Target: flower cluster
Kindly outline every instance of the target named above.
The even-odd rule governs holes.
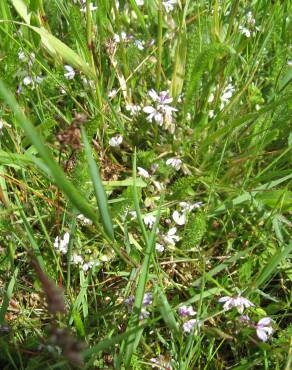
[[[169,95],[167,91],[163,91],[158,94],[155,90],[151,89],[148,93],[153,102],[153,105],[146,106],[142,109],[148,115],[147,120],[150,122],[154,121],[160,126],[167,130],[171,133],[174,133],[175,129],[175,126],[173,122],[173,116],[172,118],[173,113],[177,111],[177,109],[169,105],[173,100]]]
[[[143,302],[142,304],[143,306],[140,313],[139,319],[142,320],[148,317],[149,317],[150,313],[146,309],[146,307],[150,306],[152,303],[152,294],[150,293],[145,293],[143,298]],[[131,312],[133,308],[134,300],[135,302],[135,297],[131,295],[132,296],[130,296],[124,300],[124,302],[127,306],[128,307],[128,311]]]
[[[58,236],[55,238],[54,245],[55,249],[59,252],[63,254],[66,254],[68,250],[68,247],[70,239],[70,235],[67,231],[62,238]]]
[[[254,17],[253,16],[252,12],[248,12],[245,18],[244,19],[244,23],[239,26],[239,32],[245,36],[245,37],[249,38],[255,34],[255,32],[260,30],[259,27],[256,26],[256,21]]]
[[[269,336],[271,336],[273,332],[273,329],[271,325],[272,320],[269,316],[259,320],[257,324],[252,323],[247,315],[243,315],[240,318],[240,322],[249,326],[256,329],[257,337],[264,342],[268,340]],[[254,307],[256,306],[252,302],[245,298],[240,295],[232,297],[228,296],[221,297],[218,301],[220,303],[224,303],[223,307],[226,312],[234,307],[236,308],[240,314],[243,314],[245,308]]]
[[[184,322],[182,326],[184,333],[188,333],[187,334],[191,332],[197,327],[197,328],[201,326],[202,324],[203,323],[199,320],[195,319],[188,319],[188,320]],[[196,315],[197,314],[196,310],[195,312],[192,306],[190,306],[183,305],[179,307],[178,312],[179,316],[183,318],[183,319],[191,317]]]

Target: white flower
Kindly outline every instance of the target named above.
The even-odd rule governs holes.
[[[116,147],[120,145],[123,141],[123,136],[121,135],[117,135],[113,137],[109,140],[109,145],[113,147]]]
[[[146,170],[141,167],[137,167],[138,171],[138,174],[143,177],[145,178],[149,178],[150,176],[150,175],[147,170]]]
[[[167,13],[171,12],[174,8],[177,3],[177,0],[164,0],[162,3]]]
[[[180,207],[182,208],[184,212],[191,211],[196,208],[201,208],[203,204],[203,203],[199,201],[199,202],[192,203],[182,202],[179,203]]]
[[[221,101],[225,103],[228,103],[232,96],[234,91],[235,91],[235,89],[233,85],[232,84],[228,84],[224,90],[222,96],[220,98]]]
[[[127,39],[127,36],[125,32],[123,30],[121,33],[121,38],[118,34],[114,34],[113,41],[114,39],[114,42],[118,43],[122,40],[121,39],[124,41],[128,40]]]
[[[137,7],[138,6],[143,6],[144,4],[144,0],[136,0]]]
[[[271,325],[272,321],[273,320],[269,317],[265,317],[258,322],[255,327],[256,327],[256,332],[259,339],[265,342],[268,340],[269,336],[271,336],[273,332],[273,329]]]
[[[211,120],[213,118],[215,114],[214,115],[214,110],[209,110],[208,115],[208,116]]]
[[[23,83],[26,87],[27,86],[30,85],[33,81],[31,77],[30,76],[26,76],[25,78],[24,76]]]
[[[93,224],[92,220],[89,220],[91,219],[85,217],[83,214],[79,214],[77,217],[77,219],[81,221],[84,225],[91,225]]]
[[[292,66],[292,60],[288,60],[287,63],[288,66]]]
[[[64,236],[62,240],[58,235],[55,239],[54,244],[55,249],[63,254],[66,254],[68,250],[68,248],[70,237],[70,235],[67,231],[64,235]]]
[[[135,115],[139,113],[141,111],[141,107],[139,105],[131,104],[126,104],[125,108],[127,108],[125,109],[131,113],[131,115]]]
[[[158,243],[156,243],[155,248],[157,252],[162,253],[164,250],[164,246],[162,244]]]
[[[174,211],[172,215],[172,217],[176,224],[181,226],[185,224],[186,222],[186,213],[184,213],[184,212],[180,214],[178,211]]]
[[[39,84],[42,83],[43,79],[43,77],[41,76],[36,76],[35,78],[35,82]]]
[[[163,124],[163,117],[162,113],[161,113],[153,107],[151,106],[145,106],[143,109],[144,112],[148,114],[147,121],[151,122],[154,119],[156,123],[158,123],[159,126],[162,126]]]
[[[175,246],[176,242],[177,242],[181,239],[180,238],[177,234],[176,236],[177,229],[178,228],[174,227],[170,229],[169,230],[166,235],[163,236],[163,239],[168,245]]]
[[[180,170],[182,163],[183,162],[179,159],[175,158],[170,158],[166,161],[166,165],[173,167],[176,171]]]
[[[115,97],[117,93],[117,89],[114,89],[110,91],[108,95],[109,99],[111,99]]]
[[[26,57],[25,53],[21,50],[18,52],[18,56],[19,60],[24,61],[25,61]]]
[[[83,263],[83,259],[82,256],[74,254],[72,257],[72,262],[75,264],[79,264]]]
[[[97,6],[93,6],[95,5],[92,3],[90,3],[89,8],[90,12],[92,12],[96,10],[97,10]],[[86,13],[86,1],[82,3],[84,4],[83,6],[80,10],[81,12]]]
[[[201,321],[196,319],[193,319],[189,320],[183,324],[183,330],[185,333],[189,333],[197,326],[201,326]]]
[[[247,28],[243,26],[240,25],[239,28],[240,33],[241,33],[247,37],[248,38],[252,37],[251,36],[251,31]]]
[[[65,64],[64,69],[68,72],[64,74],[64,77],[69,80],[73,79],[75,76],[75,72],[73,68],[74,67],[69,66],[71,65],[66,65]]]
[[[137,39],[137,40],[134,41],[135,46],[140,50],[144,50],[144,47],[142,41]]]
[[[254,307],[254,304],[250,301],[248,299],[244,298],[239,295],[239,296],[232,297],[228,296],[221,297],[218,301],[220,303],[224,303],[223,307],[226,312],[234,307],[236,307],[237,308],[238,312],[242,314],[245,308],[252,307]]]
[[[152,228],[155,222],[156,219],[157,218],[152,215],[147,215],[145,216],[144,216],[143,220],[146,226],[150,229]]]
[[[84,263],[82,267],[83,271],[86,272],[93,267],[94,263],[91,261]]]

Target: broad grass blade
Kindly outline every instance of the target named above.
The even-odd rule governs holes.
[[[108,202],[107,198],[102,182],[99,172],[99,170],[94,159],[92,155],[92,151],[90,145],[88,141],[84,127],[81,128],[81,129],[85,152],[87,159],[89,170],[93,184],[94,190],[101,217],[102,224],[107,235],[111,240],[114,240],[114,232],[111,217],[109,211]]]

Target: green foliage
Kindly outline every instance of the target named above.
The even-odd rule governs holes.
[[[182,245],[183,249],[187,250],[188,249],[192,249],[199,250],[199,246],[206,232],[207,228],[207,222],[205,213],[201,212],[196,212],[198,213],[190,214],[189,216],[183,232],[183,240]]]

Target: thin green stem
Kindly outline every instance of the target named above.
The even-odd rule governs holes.
[[[159,91],[160,89],[161,80],[162,66],[162,47],[163,43],[162,36],[162,29],[163,17],[162,2],[161,0],[159,1],[158,18],[158,24],[157,43],[157,47],[158,45],[157,52],[157,56],[156,75],[156,90]]]

